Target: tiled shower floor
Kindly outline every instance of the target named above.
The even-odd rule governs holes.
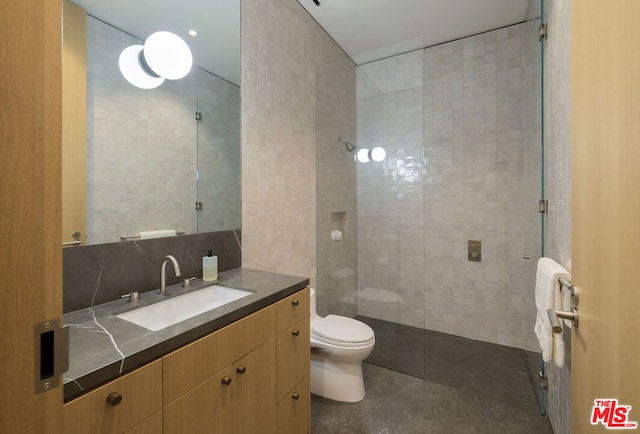
[[[539,355],[517,349],[399,325],[363,317],[357,318],[373,327],[376,334],[376,347],[363,366],[367,396],[362,402],[355,404],[340,403],[313,396],[311,405],[312,433],[386,434],[469,433],[477,434],[514,433],[551,434],[552,430],[546,417],[542,416],[527,365],[535,367]]]

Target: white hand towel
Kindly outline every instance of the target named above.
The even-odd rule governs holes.
[[[537,311],[537,316],[534,330],[539,341],[542,352],[542,357],[545,362],[553,361],[558,367],[563,367],[565,358],[564,349],[564,341],[562,333],[553,333],[546,309],[554,309],[559,310],[563,309],[563,294],[561,294],[561,286],[558,280],[561,276],[570,281],[571,277],[570,273],[562,266],[550,258],[543,257],[538,260],[535,291],[535,296]],[[565,288],[563,291],[568,292]]]
[[[171,237],[176,236],[176,231],[172,229],[170,230],[165,230],[145,231],[139,232],[140,238],[141,239],[147,239],[167,237]]]

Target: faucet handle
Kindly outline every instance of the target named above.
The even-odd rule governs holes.
[[[137,302],[139,299],[139,292],[137,291],[132,291],[132,292],[125,294],[122,295],[121,298],[127,298],[129,299],[128,302],[133,303]]]

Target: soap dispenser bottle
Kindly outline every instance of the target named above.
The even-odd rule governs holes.
[[[208,250],[208,255],[203,257],[202,262],[203,260],[203,281],[216,281],[217,279],[218,264],[217,257],[213,255],[211,250]]]

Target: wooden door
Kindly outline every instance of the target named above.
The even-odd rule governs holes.
[[[35,323],[62,316],[61,199],[60,149],[61,145],[61,2],[45,0],[4,2],[0,16],[0,156],[0,381],[3,389],[0,398],[0,433],[61,433],[62,407],[62,386],[40,394],[35,393]]]
[[[603,423],[591,424],[594,399],[617,399],[619,405],[632,405],[627,421],[640,422],[640,237],[640,34],[640,2],[636,0],[579,0],[571,3],[572,240],[573,280],[582,290],[579,307],[580,325],[572,331],[572,433],[605,432]],[[600,410],[600,419],[605,419],[604,410]]]

